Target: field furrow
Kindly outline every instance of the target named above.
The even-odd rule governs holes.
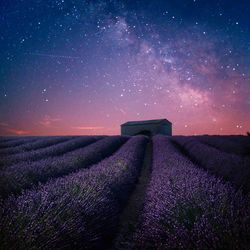
[[[110,136],[84,147],[57,157],[51,157],[38,161],[28,163],[26,162],[20,162],[19,164],[13,165],[4,170],[0,172],[0,197],[4,198],[12,194],[18,194],[23,190],[31,187],[38,184],[40,182],[44,183],[50,179],[62,176],[78,170],[79,169],[88,167],[92,164],[96,163],[104,158],[109,156],[113,153],[124,143],[129,139],[126,137],[114,136],[112,137]]]
[[[203,143],[208,144],[206,145],[212,146],[222,151],[232,154],[236,154],[242,156],[250,156],[250,138],[246,136],[197,136],[193,138],[196,139]]]
[[[18,139],[21,139],[19,137],[13,136],[0,136],[0,145],[2,145],[4,143]]]
[[[250,175],[250,157],[242,157],[234,154],[230,154],[219,150],[213,147],[204,144],[193,138],[185,137],[173,137],[173,141],[183,150],[183,153],[187,154],[193,161],[198,163],[202,167],[207,170],[211,173],[223,178],[227,181],[231,182],[236,188],[244,189],[244,192],[250,192],[250,181],[249,183]]]
[[[0,149],[5,149],[15,147],[22,145],[26,143],[35,142],[33,141],[40,140],[38,139],[42,137],[28,136],[30,137],[14,137],[13,139],[5,141],[0,141]]]
[[[13,155],[5,156],[0,160],[0,168],[4,169],[7,167],[16,163],[20,163],[22,161],[36,161],[45,158],[54,156],[58,156],[63,154],[77,149],[88,145],[102,138],[103,137],[86,136],[82,136],[80,137],[74,138],[67,141],[61,142],[57,144],[46,147],[47,148],[38,149],[34,151],[26,152]]]
[[[245,136],[174,136],[170,137],[157,135],[148,140],[146,136],[102,136],[24,137],[0,138],[0,249],[110,249],[114,250],[165,249],[204,249],[249,249],[250,243],[250,158],[247,154],[249,137]]]
[[[167,137],[163,136],[158,136],[153,138],[153,169],[150,183],[147,190],[144,208],[141,217],[141,222],[135,237],[137,247],[134,249],[248,249],[250,241],[250,203],[249,196],[244,196],[240,191],[236,192],[232,186],[213,176],[196,166],[175,147]]]
[[[111,247],[110,250],[126,250],[135,248],[135,243],[133,239],[133,236],[137,228],[139,220],[144,203],[146,190],[151,176],[152,154],[152,143],[151,138],[147,145],[144,158],[143,165],[138,181],[136,184],[135,188],[129,198],[128,202],[126,206],[122,212],[120,218],[119,226]]]
[[[113,236],[116,231],[119,219],[119,214],[125,205],[129,195],[134,187],[140,171],[145,148],[147,141],[145,137],[141,136],[137,136],[132,138],[127,142],[112,156],[102,161],[88,170],[82,170],[76,173],[51,181],[44,185],[39,186],[39,188],[26,192],[17,198],[11,197],[0,204],[0,249],[18,249],[105,249],[110,243]]]
[[[33,142],[27,143],[26,144],[15,147],[12,147],[4,149],[0,149],[0,155],[1,157],[5,157],[8,155],[22,153],[24,153],[28,151],[32,151],[54,145],[74,138],[75,137],[65,136],[54,137],[50,136],[52,137],[47,137],[39,139]]]

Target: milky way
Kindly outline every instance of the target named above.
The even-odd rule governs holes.
[[[0,72],[0,134],[36,135],[85,134],[119,134],[119,124],[129,120],[137,120],[166,118],[172,122],[174,134],[245,134],[250,128],[250,2],[225,0],[215,1],[190,0],[148,1],[87,1],[81,0],[37,1],[6,1],[0,4],[1,45]]]

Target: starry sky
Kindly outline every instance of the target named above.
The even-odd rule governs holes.
[[[91,1],[81,0],[15,0],[0,2],[0,135],[21,135],[120,134],[120,124],[129,120],[138,120],[166,118],[173,123],[173,133],[186,135],[199,134],[245,134],[250,128],[250,1],[246,0],[140,0],[121,1],[117,0],[104,1],[100,0]]]

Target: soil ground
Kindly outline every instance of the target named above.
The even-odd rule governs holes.
[[[151,172],[152,154],[152,142],[151,139],[147,145],[145,153],[144,160],[140,176],[137,184],[135,188],[128,201],[127,205],[123,211],[120,218],[120,226],[116,236],[113,242],[113,247],[112,245],[111,250],[118,250],[133,249],[132,240],[138,221],[139,216],[143,208],[144,199],[147,186],[150,179]]]

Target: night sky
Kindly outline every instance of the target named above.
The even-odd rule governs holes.
[[[129,120],[139,120],[165,118],[173,122],[173,134],[246,134],[250,129],[250,0],[200,0],[126,1],[44,0],[16,1],[0,1],[0,134],[27,135],[96,134],[120,134],[120,124]]]

